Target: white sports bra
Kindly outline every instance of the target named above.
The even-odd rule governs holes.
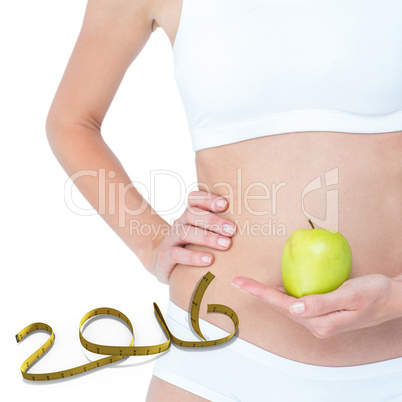
[[[173,48],[175,80],[183,102],[194,151],[264,136],[290,132],[313,131],[329,131],[359,133],[376,133],[402,130],[402,0],[183,0],[179,25]]]

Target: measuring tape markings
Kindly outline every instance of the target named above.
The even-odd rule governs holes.
[[[86,364],[69,369],[50,373],[28,374],[27,369],[48,351],[54,342],[54,334],[52,329],[49,325],[39,322],[31,324],[20,331],[16,336],[17,343],[21,341],[29,334],[39,330],[43,330],[50,333],[50,337],[41,347],[25,360],[21,367],[21,373],[24,379],[35,381],[46,381],[69,377],[118,361],[127,356],[144,356],[162,353],[168,350],[171,344],[171,340],[176,344],[183,347],[206,347],[221,344],[232,338],[237,331],[239,324],[239,320],[237,314],[230,307],[220,304],[208,304],[207,309],[207,313],[219,313],[227,315],[233,322],[235,329],[230,335],[219,339],[207,341],[202,333],[199,324],[199,311],[204,293],[211,282],[215,277],[209,270],[200,281],[194,294],[191,306],[191,324],[195,332],[205,341],[189,341],[181,340],[173,335],[170,331],[158,306],[155,302],[153,303],[155,316],[169,340],[161,344],[148,346],[134,346],[134,329],[128,317],[118,310],[106,307],[97,308],[86,313],[80,321],[79,332],[80,341],[84,348],[91,352],[98,354],[109,355],[109,356]],[[112,315],[126,322],[132,333],[132,338],[129,346],[112,346],[96,344],[85,339],[81,331],[83,324],[92,318],[101,315]]]

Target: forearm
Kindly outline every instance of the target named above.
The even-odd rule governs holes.
[[[49,143],[57,159],[79,190],[92,206],[115,232],[136,255],[147,269],[152,273],[150,259],[152,249],[169,227],[168,223],[159,216],[135,188],[120,162],[104,141],[99,131],[82,125],[71,124],[67,126],[54,127],[47,132]]]

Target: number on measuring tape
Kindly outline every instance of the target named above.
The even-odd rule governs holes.
[[[84,348],[91,352],[108,356],[86,364],[69,369],[56,372],[31,374],[27,373],[29,367],[49,350],[54,342],[54,334],[52,329],[49,325],[39,322],[31,324],[20,331],[15,337],[18,343],[31,333],[39,330],[43,330],[50,333],[50,337],[40,348],[24,361],[21,367],[21,373],[24,379],[35,381],[46,381],[69,377],[118,361],[127,356],[145,356],[162,353],[168,350],[172,341],[176,344],[183,347],[203,347],[214,346],[226,342],[233,337],[239,326],[239,320],[237,315],[230,307],[219,304],[208,304],[207,309],[207,313],[214,312],[224,314],[231,318],[234,325],[235,329],[231,334],[223,338],[207,341],[201,331],[199,324],[199,310],[204,293],[209,285],[215,277],[209,270],[200,281],[196,289],[191,305],[191,324],[193,328],[203,341],[198,342],[181,340],[173,335],[170,331],[158,306],[155,302],[153,304],[156,317],[168,339],[167,341],[161,344],[149,346],[134,346],[134,329],[128,317],[118,310],[106,307],[97,308],[86,313],[80,321],[79,332],[80,341]],[[92,318],[100,315],[112,315],[124,321],[130,328],[132,335],[131,343],[127,346],[113,346],[101,345],[90,342],[84,338],[81,331],[83,324]]]

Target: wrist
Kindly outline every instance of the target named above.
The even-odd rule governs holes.
[[[143,266],[153,275],[155,276],[155,269],[156,263],[155,259],[157,258],[156,250],[158,246],[161,242],[165,236],[160,234],[154,238],[149,240],[146,247],[142,248],[139,257]]]

